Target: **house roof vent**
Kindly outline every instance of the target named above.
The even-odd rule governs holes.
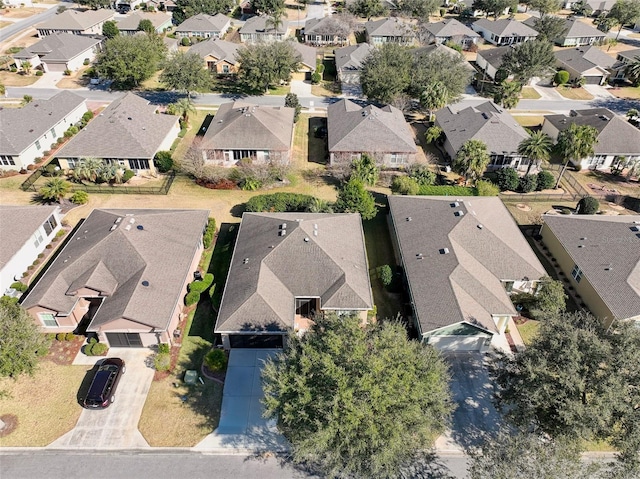
[[[285,236],[286,234],[286,230],[280,230],[279,235],[280,236]]]
[[[304,242],[308,243],[310,240],[310,238],[309,237],[305,237],[304,240]]]
[[[483,225],[482,224],[479,224],[478,223],[477,228],[481,230],[483,229]]]
[[[631,229],[631,231],[635,232],[640,231],[640,227],[638,226],[633,226],[629,228]]]
[[[119,217],[115,220],[115,224],[119,224],[121,222],[122,218],[123,217]]]
[[[248,257],[243,260],[243,264],[247,264],[249,262],[249,258]]]
[[[406,221],[408,222],[412,221],[412,217],[406,217]]]
[[[287,223],[283,223],[280,225],[280,229],[285,230],[287,229]]]
[[[131,226],[132,225],[128,224],[125,226],[125,230],[128,231],[131,229]]]
[[[116,229],[117,228],[117,224],[115,224],[111,226],[110,231],[112,231]]]
[[[455,201],[457,202],[450,203],[450,205],[453,209],[454,208],[459,206],[459,202]]]
[[[137,225],[137,229],[141,231],[144,229],[143,225]]]
[[[454,214],[456,217],[460,217],[464,216],[464,212],[461,210],[454,212]]]
[[[439,250],[440,254],[449,254],[449,249],[445,247],[446,248],[443,248]]]
[[[142,286],[148,287],[151,284],[147,281],[145,280],[141,282]]]

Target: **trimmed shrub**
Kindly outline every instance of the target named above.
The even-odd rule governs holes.
[[[195,291],[190,291],[185,297],[185,305],[187,306],[191,306],[199,302],[200,297],[200,293]]]
[[[34,164],[30,164],[28,165],[27,166],[27,170],[32,171],[36,169],[38,167]]]
[[[66,339],[66,333],[61,332],[56,334],[56,340],[61,341],[65,341]]]
[[[160,151],[155,155],[154,162],[158,170],[163,173],[167,172],[173,169],[174,163],[172,157],[171,152],[167,151]]]
[[[17,282],[12,283],[10,287],[15,290],[18,291],[23,292],[27,290],[28,288],[29,287],[25,284],[19,281],[15,281]]]
[[[554,79],[554,83],[557,85],[563,85],[569,82],[570,76],[569,72],[568,72],[564,70],[560,70],[555,74]]]
[[[577,214],[587,215],[591,215],[597,213],[599,209],[599,201],[595,198],[590,196],[586,196],[579,201],[576,207]]]
[[[204,363],[208,369],[214,372],[222,372],[226,370],[227,364],[227,357],[225,352],[221,349],[213,349],[207,353],[204,359]]]
[[[308,195],[292,193],[275,193],[273,194],[258,195],[253,197],[246,203],[245,208],[247,212],[305,212],[315,199],[315,197]]]
[[[403,195],[417,195],[419,192],[420,186],[416,180],[408,176],[396,176],[393,180],[391,186],[391,190],[394,194]]]
[[[75,336],[73,332],[67,332],[65,335],[65,340],[68,341],[73,341],[75,338]]]
[[[123,183],[127,183],[132,178],[135,176],[135,172],[131,170],[127,169],[123,174],[122,181]]]
[[[93,356],[100,356],[106,354],[109,348],[105,343],[95,343],[91,349],[91,352]]]
[[[483,180],[479,180],[476,184],[476,190],[478,196],[498,196],[500,191],[498,186],[493,183],[489,181]]]
[[[68,69],[65,69],[63,73],[66,76],[70,76],[72,73],[72,71]]]
[[[321,82],[322,77],[319,73],[315,72],[311,75],[311,83],[313,84],[317,84]]]
[[[552,188],[555,184],[555,180],[554,175],[547,171],[541,171],[537,176],[537,181],[536,190],[539,191]]]
[[[515,168],[503,168],[499,169],[496,173],[496,179],[498,187],[502,191],[514,191],[518,188],[519,182],[519,177]]]
[[[437,177],[435,173],[429,169],[427,165],[417,163],[412,165],[407,168],[407,172],[410,178],[414,179],[420,186],[429,185],[435,185]]]
[[[216,224],[215,219],[209,218],[203,237],[203,244],[206,250],[212,245],[216,230]]]
[[[44,72],[40,70],[38,70],[35,72],[35,76],[39,77],[42,76],[43,76]]]
[[[387,264],[384,265],[378,268],[378,274],[381,281],[384,286],[387,287],[392,283],[393,279],[393,273],[391,267]]]
[[[461,186],[452,186],[448,185],[438,186],[428,185],[430,186],[420,186],[418,195],[435,196],[476,196],[476,192],[474,188],[467,187]]]
[[[519,190],[524,193],[529,193],[535,190],[537,183],[537,175],[525,175],[519,179]]]
[[[213,282],[213,274],[208,273],[204,275],[203,280],[198,280],[194,281],[188,285],[189,292],[196,292],[200,294],[206,290]]]
[[[166,354],[170,353],[170,345],[167,343],[160,343],[158,346],[158,353],[161,354]]]
[[[154,360],[154,366],[155,370],[163,372],[168,370],[169,372],[171,359],[170,354],[166,353],[160,353],[155,355]]]
[[[73,204],[80,205],[85,204],[88,202],[89,196],[87,192],[83,191],[78,191],[74,192],[70,199]]]

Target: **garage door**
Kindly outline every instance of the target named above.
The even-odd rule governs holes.
[[[260,348],[264,349],[281,348],[283,347],[283,335],[230,335],[229,338],[231,348]]]
[[[433,336],[429,338],[428,343],[441,351],[448,351],[452,352],[459,351],[483,351],[485,347],[485,336],[460,336],[453,335],[451,336]],[[489,343],[489,339],[487,339],[487,348]]]
[[[106,333],[107,339],[111,347],[143,347],[141,339],[139,333]]]
[[[67,67],[66,63],[49,63],[48,61],[47,66],[48,71],[53,72],[63,72],[65,71]]]
[[[586,76],[585,79],[586,84],[592,84],[599,85],[601,82],[603,77],[601,76]]]

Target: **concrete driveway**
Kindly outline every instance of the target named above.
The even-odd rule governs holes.
[[[444,356],[450,366],[452,395],[457,407],[452,418],[452,429],[438,439],[436,445],[439,452],[448,452],[462,451],[481,442],[482,434],[495,431],[499,428],[502,418],[492,403],[494,389],[487,370],[485,360],[485,354],[470,352],[463,353],[448,353]]]
[[[78,421],[73,429],[49,445],[48,448],[66,448],[113,449],[150,447],[137,428],[139,420],[154,374],[154,370],[150,358],[154,355],[152,351],[146,348],[111,348],[107,357],[120,357],[126,362],[126,372],[121,378],[116,391],[114,403],[104,410],[83,410]],[[87,366],[89,372],[100,358],[86,356],[80,352],[74,363]],[[85,381],[91,381],[90,374]]]

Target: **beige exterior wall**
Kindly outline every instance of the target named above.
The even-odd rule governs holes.
[[[72,314],[68,316],[56,316],[57,312],[40,306],[35,306],[27,310],[33,317],[37,324],[41,327],[42,331],[46,333],[69,332],[73,331],[76,327],[79,321],[76,316],[77,315]],[[42,313],[46,314],[50,314],[54,315],[59,327],[48,327],[44,325],[40,316]]]

